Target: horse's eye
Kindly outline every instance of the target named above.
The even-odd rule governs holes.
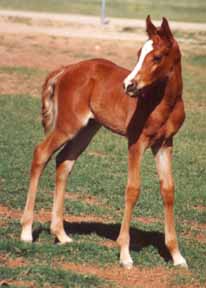
[[[160,55],[155,55],[153,58],[154,62],[155,62],[159,63],[162,59],[162,56]]]

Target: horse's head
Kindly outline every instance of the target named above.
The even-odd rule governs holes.
[[[123,84],[125,91],[129,96],[138,96],[143,89],[160,80],[166,79],[170,74],[176,64],[176,63],[180,61],[180,52],[177,44],[170,29],[167,19],[163,17],[162,22],[160,27],[155,27],[151,20],[149,15],[146,20],[146,29],[149,39],[145,43],[138,53],[138,60],[136,65],[132,72],[128,75]]]

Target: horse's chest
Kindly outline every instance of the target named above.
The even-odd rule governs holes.
[[[163,134],[163,127],[166,127],[166,123],[167,123],[171,113],[170,109],[166,108],[161,108],[163,109],[158,109],[152,113],[151,114],[145,122],[144,131],[145,136],[146,136],[152,139],[152,138],[156,138],[160,133],[161,130],[161,134]],[[165,130],[164,132],[166,132]],[[162,136],[164,135],[160,135]]]

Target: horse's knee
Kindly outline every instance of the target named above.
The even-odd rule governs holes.
[[[165,183],[161,182],[160,185],[161,194],[164,205],[171,206],[175,205],[174,204],[174,189],[175,189],[173,181],[169,181],[171,182]]]
[[[131,203],[133,205],[135,204],[139,197],[140,191],[140,187],[136,186],[127,186],[126,191],[125,200],[127,203]]]
[[[47,156],[43,149],[42,144],[38,144],[35,148],[34,150],[33,157],[33,165],[40,166],[46,163],[47,161],[47,157],[45,156]]]

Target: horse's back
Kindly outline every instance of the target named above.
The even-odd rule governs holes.
[[[86,119],[92,114],[97,121],[118,133],[125,134],[125,124],[127,116],[127,109],[129,98],[124,92],[122,84],[124,79],[129,72],[128,70],[121,67],[108,60],[102,59],[92,59],[79,62],[79,63],[69,65],[64,67],[65,70],[58,80],[58,116],[59,122],[67,122],[71,121],[71,118],[76,120],[85,118]]]

